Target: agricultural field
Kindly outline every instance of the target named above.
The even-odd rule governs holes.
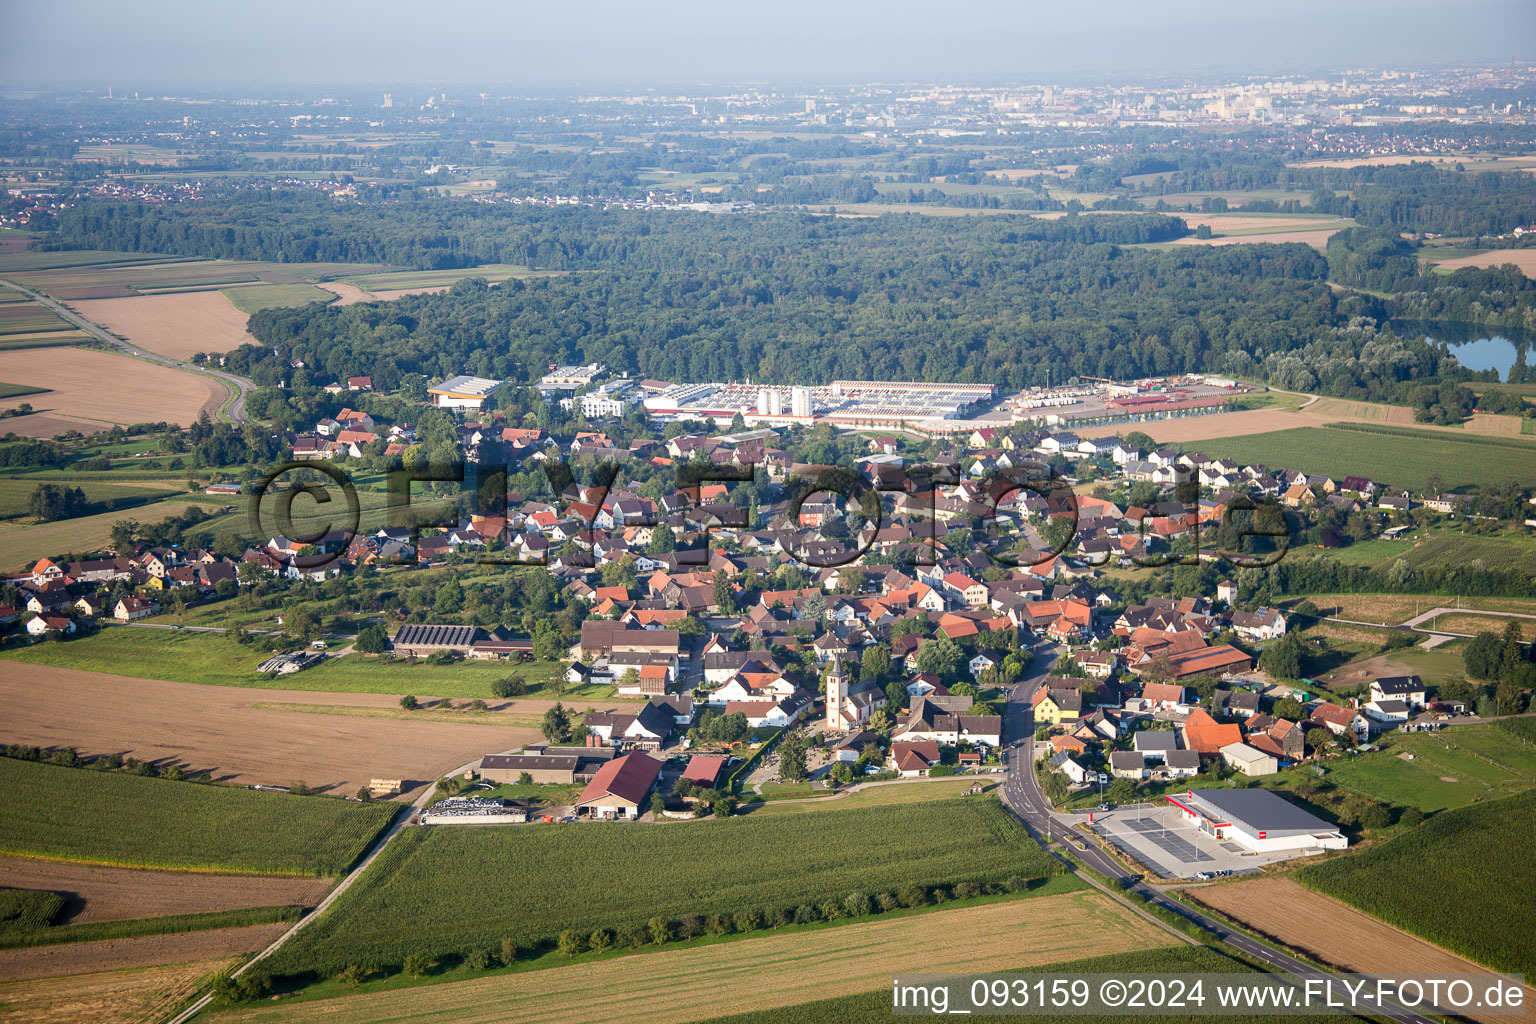
[[[163,256],[133,252],[124,252],[104,250],[70,250],[35,252],[22,249],[0,253],[0,274],[12,275],[21,272],[97,266],[130,265],[166,262],[181,262],[185,257]]]
[[[943,780],[872,784],[853,792],[838,796],[827,796],[805,799],[767,801],[749,810],[750,815],[804,814],[834,809],[908,804],[964,796],[976,780],[972,777]],[[984,781],[987,791],[995,789],[997,783]]]
[[[267,308],[303,306],[315,302],[331,302],[335,300],[335,295],[312,284],[264,284],[223,289],[222,293],[235,308],[248,315]]]
[[[1502,633],[1511,622],[1517,626],[1524,640],[1536,639],[1536,619],[1489,615],[1480,615],[1464,612],[1447,612],[1426,622],[1424,627],[1455,633],[1473,635],[1485,631]]]
[[[1515,796],[1444,812],[1387,843],[1300,869],[1295,876],[1302,883],[1449,950],[1493,968],[1531,975],[1536,972],[1536,945],[1528,940],[1536,931],[1536,902],[1514,896],[1536,890],[1536,859],[1522,854],[1536,829],[1536,789]],[[1422,877],[1427,865],[1433,872],[1433,884],[1413,884],[1411,880]],[[1489,856],[1494,851],[1509,851],[1508,856]]]
[[[1518,612],[1536,614],[1536,599],[1487,597],[1448,597],[1425,595],[1344,593],[1313,595],[1308,598],[1324,612],[1342,618],[1396,625],[1438,606],[1454,606],[1459,599],[1464,608],[1480,610]]]
[[[0,382],[0,399],[14,398],[46,393],[48,389],[29,385]]]
[[[0,759],[0,853],[111,865],[232,871],[240,873],[333,876],[347,869],[399,809],[395,804],[359,804],[323,798],[308,798],[5,759]]]
[[[327,878],[233,875],[111,867],[51,860],[0,856],[0,885],[10,889],[69,894],[68,901],[61,900],[60,911],[47,919],[53,926],[122,921],[171,915],[192,915],[254,907],[313,906],[328,892],[334,880]]]
[[[539,738],[540,701],[525,711],[452,712],[424,710],[410,714],[401,710],[394,695],[323,695],[313,706],[304,694],[286,690],[240,688],[129,678],[92,671],[7,663],[0,676],[0,696],[8,710],[0,741],[48,747],[75,747],[84,755],[119,753],[163,766],[173,764],[194,772],[208,771],[219,782],[286,786],[300,779],[316,792],[349,797],[374,777],[403,779],[403,799],[409,799],[435,780],[482,755],[520,747]],[[109,633],[172,635],[151,630],[114,627]],[[239,657],[252,666],[257,655],[242,649]],[[160,662],[150,660],[144,671],[158,671]]]
[[[994,798],[968,797],[919,804],[857,808],[796,816],[758,816],[646,826],[592,823],[552,827],[525,826],[413,829],[400,833],[359,881],[275,957],[273,972],[334,974],[350,963],[397,965],[410,953],[439,957],[499,946],[509,936],[522,947],[549,946],[560,931],[642,925],[652,917],[787,908],[921,884],[987,883],[1049,876],[1060,870]]]
[[[90,514],[97,514],[149,504],[179,492],[169,487],[148,486],[137,482],[92,479],[73,483],[63,480],[64,486],[79,487],[91,507]],[[0,519],[12,519],[29,515],[30,497],[42,481],[22,477],[0,476]]]
[[[1338,478],[1360,474],[1381,483],[1423,492],[1431,475],[1438,473],[1447,489],[1475,486],[1509,477],[1526,486],[1536,485],[1536,445],[1521,441],[1443,437],[1429,431],[1408,430],[1412,444],[1400,433],[1376,433],[1330,426],[1293,428],[1266,433],[1200,440],[1200,450],[1213,457],[1229,457],[1246,464],[1258,463]]]
[[[1347,972],[1382,975],[1412,975],[1425,977],[1478,973],[1481,966],[1389,926],[1370,916],[1283,877],[1267,877],[1187,890],[1184,896],[1220,912],[1257,932]],[[1488,1016],[1479,1019],[1495,1022],[1508,1018]],[[1536,998],[1536,992],[1530,992],[1527,998]]]
[[[1150,951],[1114,954],[1050,965],[1026,964],[1027,970],[1067,977],[1090,973],[1138,974],[1143,973],[1245,973],[1253,968],[1205,947],[1182,945]],[[890,985],[857,995],[826,999],[767,1010],[747,1010],[710,1018],[695,1024],[822,1024],[831,1020],[843,1024],[886,1024],[893,1018]],[[1120,1024],[1142,1018],[1127,1015],[1105,1016],[1075,1014],[1061,1018],[1077,1024]],[[1193,1024],[1227,1024],[1235,1018],[1220,1015],[1180,1014],[1178,1019]],[[1352,1018],[1298,1015],[1286,1018],[1296,1024],[1326,1024]]]
[[[448,288],[458,281],[469,278],[482,278],[490,282],[500,282],[504,280],[556,276],[565,272],[559,271],[535,271],[525,266],[506,264],[488,264],[466,269],[401,271],[348,275],[322,285],[334,283],[348,284],[380,300],[396,298],[404,295]]]
[[[256,341],[246,330],[248,314],[236,308],[224,294],[216,291],[189,291],[121,298],[106,298],[75,301],[72,306],[80,315],[144,350],[181,360],[189,359],[196,353],[222,353]]]
[[[0,379],[29,381],[49,389],[48,395],[3,400],[4,407],[14,407],[27,400],[37,414],[5,420],[5,429],[25,436],[46,437],[62,432],[55,426],[63,421],[88,434],[116,425],[162,420],[191,425],[204,410],[213,415],[228,396],[225,386],[209,376],[186,372],[117,353],[84,348],[0,350]]]
[[[1163,964],[1180,959],[1185,947],[1167,933],[1097,892],[1074,892],[903,916],[758,935],[738,941],[716,942],[540,969],[531,973],[500,973],[450,984],[386,989],[333,998],[286,1002],[282,1007],[239,1007],[214,1015],[214,1021],[327,1021],[336,1024],[377,1020],[472,1019],[525,1022],[591,1021],[669,1024],[719,1013],[725,991],[733,1008],[775,1013],[788,1004],[888,987],[893,964],[917,962],[934,971],[1018,970],[1075,959],[1089,952],[1111,953],[1092,963],[1123,964],[1141,950],[1153,950]],[[541,998],[527,998],[532,986]]]
[[[255,671],[267,655],[254,647],[244,647],[227,635],[111,626],[92,636],[4,651],[0,657],[33,665],[86,670],[142,678],[223,686],[270,687],[273,682]],[[526,679],[530,696],[549,696],[543,685],[562,670],[558,662],[515,663],[470,661],[445,666],[404,659],[390,661],[354,654],[328,659],[323,663],[282,679],[282,687],[287,691],[368,693],[465,698],[492,698],[491,684],[515,672]],[[575,686],[562,696],[568,702],[605,698],[615,693],[612,686]]]
[[[1381,801],[1431,813],[1512,795],[1536,787],[1536,746],[1490,724],[1454,726],[1432,733],[1393,733],[1381,738],[1382,751],[1330,762],[1327,782]]]
[[[239,960],[229,959],[201,960],[169,966],[102,972],[33,980],[0,983],[0,1024],[75,1024],[83,1019],[99,1024],[144,1024],[166,1018],[172,1009],[204,987],[211,978],[233,967]]]
[[[354,264],[322,263],[289,264],[254,261],[215,260],[141,255],[133,261],[115,261],[97,264],[75,263],[14,270],[7,275],[17,282],[61,300],[120,298],[171,291],[218,290],[237,286],[266,284],[277,286],[301,284],[323,276],[365,273],[389,268]],[[43,256],[56,254],[18,254],[24,262],[26,256]],[[91,254],[73,254],[82,259]]]
[[[0,949],[0,977],[9,981],[50,978],[107,971],[118,971],[180,963],[212,957],[222,959],[259,951],[292,926],[285,922],[216,929],[7,949]]]
[[[36,302],[25,301],[0,304],[0,339],[70,330],[71,326],[46,307]]]
[[[213,498],[200,498],[187,503],[176,500],[166,500],[138,506],[126,511],[107,512],[84,517],[39,524],[0,520],[0,569],[19,570],[32,566],[40,558],[71,551],[84,552],[100,550],[109,546],[112,526],[127,517],[144,524],[183,514],[192,503],[211,511],[223,507]]]
[[[1434,263],[1435,269],[1448,272],[1465,267],[1487,268],[1508,264],[1513,265],[1528,277],[1536,277],[1536,248],[1493,250],[1456,258],[1439,260]]]

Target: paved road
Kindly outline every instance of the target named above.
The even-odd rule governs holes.
[[[6,280],[0,280],[0,284],[25,295],[45,306],[63,319],[96,339],[122,349],[129,354],[161,365],[207,375],[218,379],[229,387],[231,396],[219,410],[219,416],[237,424],[247,423],[245,404],[247,391],[256,387],[249,379],[217,369],[197,367],[185,362],[144,350],[110,333],[47,296]]]
[[[1027,698],[1047,673],[1061,650],[1053,644],[1038,648],[1030,671],[1011,691],[1005,712],[1005,745],[1003,754],[1006,770],[1003,794],[1005,802],[1038,838],[1068,834],[1077,816],[1056,813],[1041,790],[1034,769],[1033,753],[1035,725]],[[1074,854],[1097,872],[1109,878],[1122,880],[1129,889],[1151,904],[1164,908],[1212,933],[1214,937],[1258,959],[1275,971],[1303,977],[1325,977],[1327,973],[1262,943],[1172,899],[1128,873],[1121,864],[1098,847],[1091,839],[1085,839],[1081,850],[1074,845]],[[1381,1015],[1404,1024],[1435,1024],[1430,1019],[1389,1003],[1376,1009]]]

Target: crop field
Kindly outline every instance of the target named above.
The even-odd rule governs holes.
[[[825,810],[915,803],[964,796],[975,781],[973,777],[944,780],[874,784],[845,795],[797,800],[770,801],[748,812],[753,815],[804,814]],[[996,787],[996,783],[983,780],[988,791]]]
[[[263,284],[223,289],[222,293],[235,308],[248,315],[266,308],[303,306],[315,302],[334,302],[335,295],[311,284]]]
[[[121,921],[166,915],[192,915],[251,907],[314,906],[333,885],[329,878],[234,875],[113,867],[17,857],[0,857],[0,886],[71,894],[61,913],[49,920],[55,925]]]
[[[1523,639],[1528,640],[1536,639],[1536,619],[1528,619],[1461,612],[1442,614],[1424,625],[1430,628],[1465,634],[1475,634],[1485,631],[1502,633],[1510,623],[1515,623]]]
[[[1049,965],[1027,965],[1028,970],[1066,977],[1090,973],[1138,974],[1171,972],[1193,974],[1220,973],[1244,973],[1252,969],[1205,947],[1183,945],[1149,951],[1114,954]],[[890,983],[882,988],[857,995],[826,999],[769,1010],[751,1010],[707,1018],[694,1024],[823,1024],[832,1020],[840,1024],[886,1024],[893,1019]],[[1145,1018],[1132,1015],[1100,1015],[1074,1014],[1057,1018],[1077,1024],[1120,1024]],[[1179,1015],[1177,1019],[1192,1024],[1230,1024],[1234,1017],[1199,1013]],[[1286,1018],[1298,1024],[1337,1024],[1352,1017],[1299,1015]]]
[[[1298,881],[1445,948],[1496,969],[1533,975],[1536,969],[1536,902],[1515,896],[1536,890],[1536,859],[1529,856],[1527,846],[1536,829],[1536,790],[1508,798],[1443,812],[1417,828],[1379,846],[1303,868],[1295,875]],[[1433,865],[1434,884],[1407,884],[1405,880],[1421,876],[1426,865]]]
[[[28,301],[0,305],[0,338],[30,334],[69,330],[71,326],[40,303]]]
[[[773,909],[898,889],[903,885],[999,882],[1011,877],[1042,878],[1059,869],[994,798],[961,798],[920,804],[840,810],[811,815],[744,818],[647,826],[589,823],[558,827],[512,826],[471,829],[412,829],[400,834],[360,880],[277,956],[273,971],[335,973],[349,963],[396,965],[414,951],[432,957],[498,946],[508,936],[524,947],[547,945],[566,927],[586,935],[596,928],[645,923],[651,917]]]
[[[215,290],[233,286],[258,284],[289,285],[302,283],[315,277],[381,271],[389,268],[354,264],[322,263],[290,264],[250,261],[203,260],[184,257],[146,258],[139,256],[135,262],[110,262],[93,265],[78,263],[10,272],[11,279],[61,300],[129,297],[159,290]],[[30,256],[51,254],[23,254]]]
[[[89,344],[93,343],[94,339],[82,332],[71,330],[32,332],[6,335],[0,338],[0,351]]]
[[[143,505],[176,492],[166,487],[145,486],[140,483],[90,480],[65,484],[72,487],[77,486],[84,492],[87,501],[97,513]],[[39,485],[39,481],[13,477],[0,477],[0,520],[29,515],[30,496]]]
[[[0,938],[15,931],[31,931],[45,928],[53,923],[65,906],[65,899],[56,892],[13,888],[0,888]]]
[[[1481,967],[1284,877],[1268,877],[1188,890],[1184,895],[1243,923],[1259,933],[1348,972],[1381,975],[1409,975],[1425,977],[1477,973]],[[1494,1022],[1508,1018],[1491,1015],[1479,1019]],[[1536,992],[1530,992],[1527,998],[1536,998]]]
[[[310,713],[303,693],[127,678],[96,671],[22,665],[9,661],[0,675],[0,696],[8,710],[0,741],[51,747],[73,746],[89,756],[116,752],[161,765],[176,764],[190,771],[209,771],[217,782],[286,786],[299,779],[317,792],[349,796],[374,777],[403,779],[405,800],[433,781],[482,755],[519,747],[540,737],[537,724],[544,708],[534,701],[531,711],[448,712],[422,711],[408,721],[393,695],[369,695],[323,696],[322,714]],[[114,627],[109,634],[175,635],[168,632]],[[260,656],[243,648],[238,656],[250,666]],[[144,671],[157,671],[160,662],[149,660]]]
[[[1326,779],[1333,784],[1385,802],[1435,812],[1511,795],[1536,787],[1536,746],[1489,724],[1450,727],[1439,732],[1392,734],[1382,739],[1384,751],[1332,762]]]
[[[123,518],[131,518],[142,523],[156,522],[185,511],[189,504],[177,501],[168,500],[135,507],[128,511],[107,512],[85,517],[40,524],[0,520],[0,568],[8,570],[22,569],[34,564],[39,558],[71,551],[84,552],[102,549],[109,544],[112,526]],[[192,502],[210,509],[221,507],[215,500],[209,499]],[[35,417],[25,417],[30,422]]]
[[[424,290],[448,287],[460,280],[471,278],[483,278],[494,283],[510,279],[555,276],[565,272],[557,271],[535,271],[526,266],[503,264],[487,264],[475,268],[428,271],[401,271],[350,275],[339,279],[339,283],[350,284],[379,298],[392,298]]]
[[[0,399],[26,396],[46,393],[47,389],[33,386],[0,382]]]
[[[760,935],[738,941],[693,946],[542,969],[531,973],[497,974],[457,983],[393,989],[271,1006],[240,1007],[214,1015],[214,1021],[325,1021],[340,1024],[379,1020],[414,1021],[432,1018],[471,1022],[564,1022],[666,1024],[717,1014],[724,1002],[738,1009],[775,1013],[793,1003],[888,987],[893,964],[916,962],[933,971],[1018,970],[1075,959],[1089,952],[1113,953],[1094,963],[1124,962],[1141,950],[1155,950],[1160,963],[1182,963],[1183,948],[1171,936],[1099,893],[1077,892],[930,912],[922,915]]]
[[[1432,595],[1418,595],[1351,593],[1311,595],[1310,599],[1322,610],[1343,618],[1391,624],[1397,624],[1438,606],[1454,606],[1459,599],[1464,608],[1480,610],[1518,612],[1536,615],[1536,599],[1525,598],[1475,597],[1443,597]]]
[[[1423,492],[1430,474],[1438,473],[1447,489],[1484,484],[1491,480],[1501,481],[1507,476],[1526,486],[1536,484],[1536,447],[1524,442],[1484,443],[1414,431],[1413,443],[1406,443],[1403,436],[1332,427],[1302,427],[1268,433],[1201,440],[1200,449],[1213,457],[1229,457],[1246,464],[1259,463],[1342,479],[1350,475],[1364,475],[1380,483]]]
[[[1495,536],[1481,536],[1441,533],[1426,540],[1402,553],[1402,557],[1412,566],[1426,568],[1453,568],[1467,565],[1480,560],[1488,567],[1520,567],[1529,572],[1536,573],[1536,537],[1514,533]]]
[[[1450,271],[1464,267],[1484,268],[1510,264],[1515,266],[1528,277],[1536,277],[1536,249],[1515,249],[1494,250],[1458,258],[1439,261],[1435,265],[1438,270]]]
[[[221,959],[259,951],[292,926],[288,922],[237,927],[0,950],[0,977],[9,980],[37,979],[105,971],[117,971],[178,963],[212,957]]]
[[[254,648],[243,647],[226,635],[112,627],[87,637],[3,652],[0,657],[34,665],[87,670],[143,678],[223,686],[270,687],[273,682],[256,672],[256,666],[267,656]],[[327,660],[322,664],[282,679],[282,687],[289,691],[374,693],[464,698],[491,698],[491,684],[514,672],[524,676],[531,696],[542,696],[542,685],[560,671],[559,662],[512,663],[471,661],[446,666],[404,659],[385,661],[356,654]],[[575,686],[564,694],[567,703],[612,696],[613,686]]]
[[[23,251],[0,253],[0,274],[13,274],[19,272],[118,264],[127,265],[182,261],[182,257],[161,256],[150,254],[101,250],[70,250],[43,252]]]
[[[157,420],[191,425],[205,409],[211,415],[228,396],[225,387],[212,378],[105,351],[80,348],[60,350],[28,349],[0,352],[0,379],[30,381],[50,389],[50,394],[29,400],[37,412],[76,423],[83,432],[91,433],[111,426]],[[5,429],[28,436],[52,436],[53,430],[41,433],[29,428],[30,416],[7,420]],[[4,399],[6,407],[18,406],[23,399]]]
[[[212,291],[190,291],[122,298],[106,298],[76,301],[73,306],[79,314],[145,350],[178,359],[187,359],[198,352],[223,353],[255,340],[246,330],[247,314],[236,308],[223,293]]]
[[[164,867],[256,873],[331,876],[343,872],[391,819],[398,805],[361,804],[322,798],[307,798],[0,759],[0,852],[118,866]]]
[[[90,1021],[94,1024],[145,1024],[165,1018],[173,1008],[202,988],[206,980],[232,967],[238,962],[233,959],[206,959],[169,966],[104,972],[26,981],[0,982],[0,1024],[76,1024],[80,1021]]]

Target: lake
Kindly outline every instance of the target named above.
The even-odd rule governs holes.
[[[1531,362],[1536,341],[1525,332],[1516,329],[1490,328],[1474,324],[1448,322],[1390,321],[1388,327],[1402,336],[1422,336],[1433,342],[1443,342],[1464,368],[1477,372],[1496,370],[1501,381],[1506,381],[1521,352],[1525,351],[1527,363]]]

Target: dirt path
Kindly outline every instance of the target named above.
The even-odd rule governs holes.
[[[375,296],[352,284],[336,281],[316,282],[316,286],[324,290],[334,293],[340,299],[333,305],[342,306],[374,300]]]
[[[72,897],[58,923],[116,920],[262,906],[313,905],[321,900],[334,882],[330,879],[262,877],[106,867],[17,857],[0,857],[0,886],[67,893]]]

